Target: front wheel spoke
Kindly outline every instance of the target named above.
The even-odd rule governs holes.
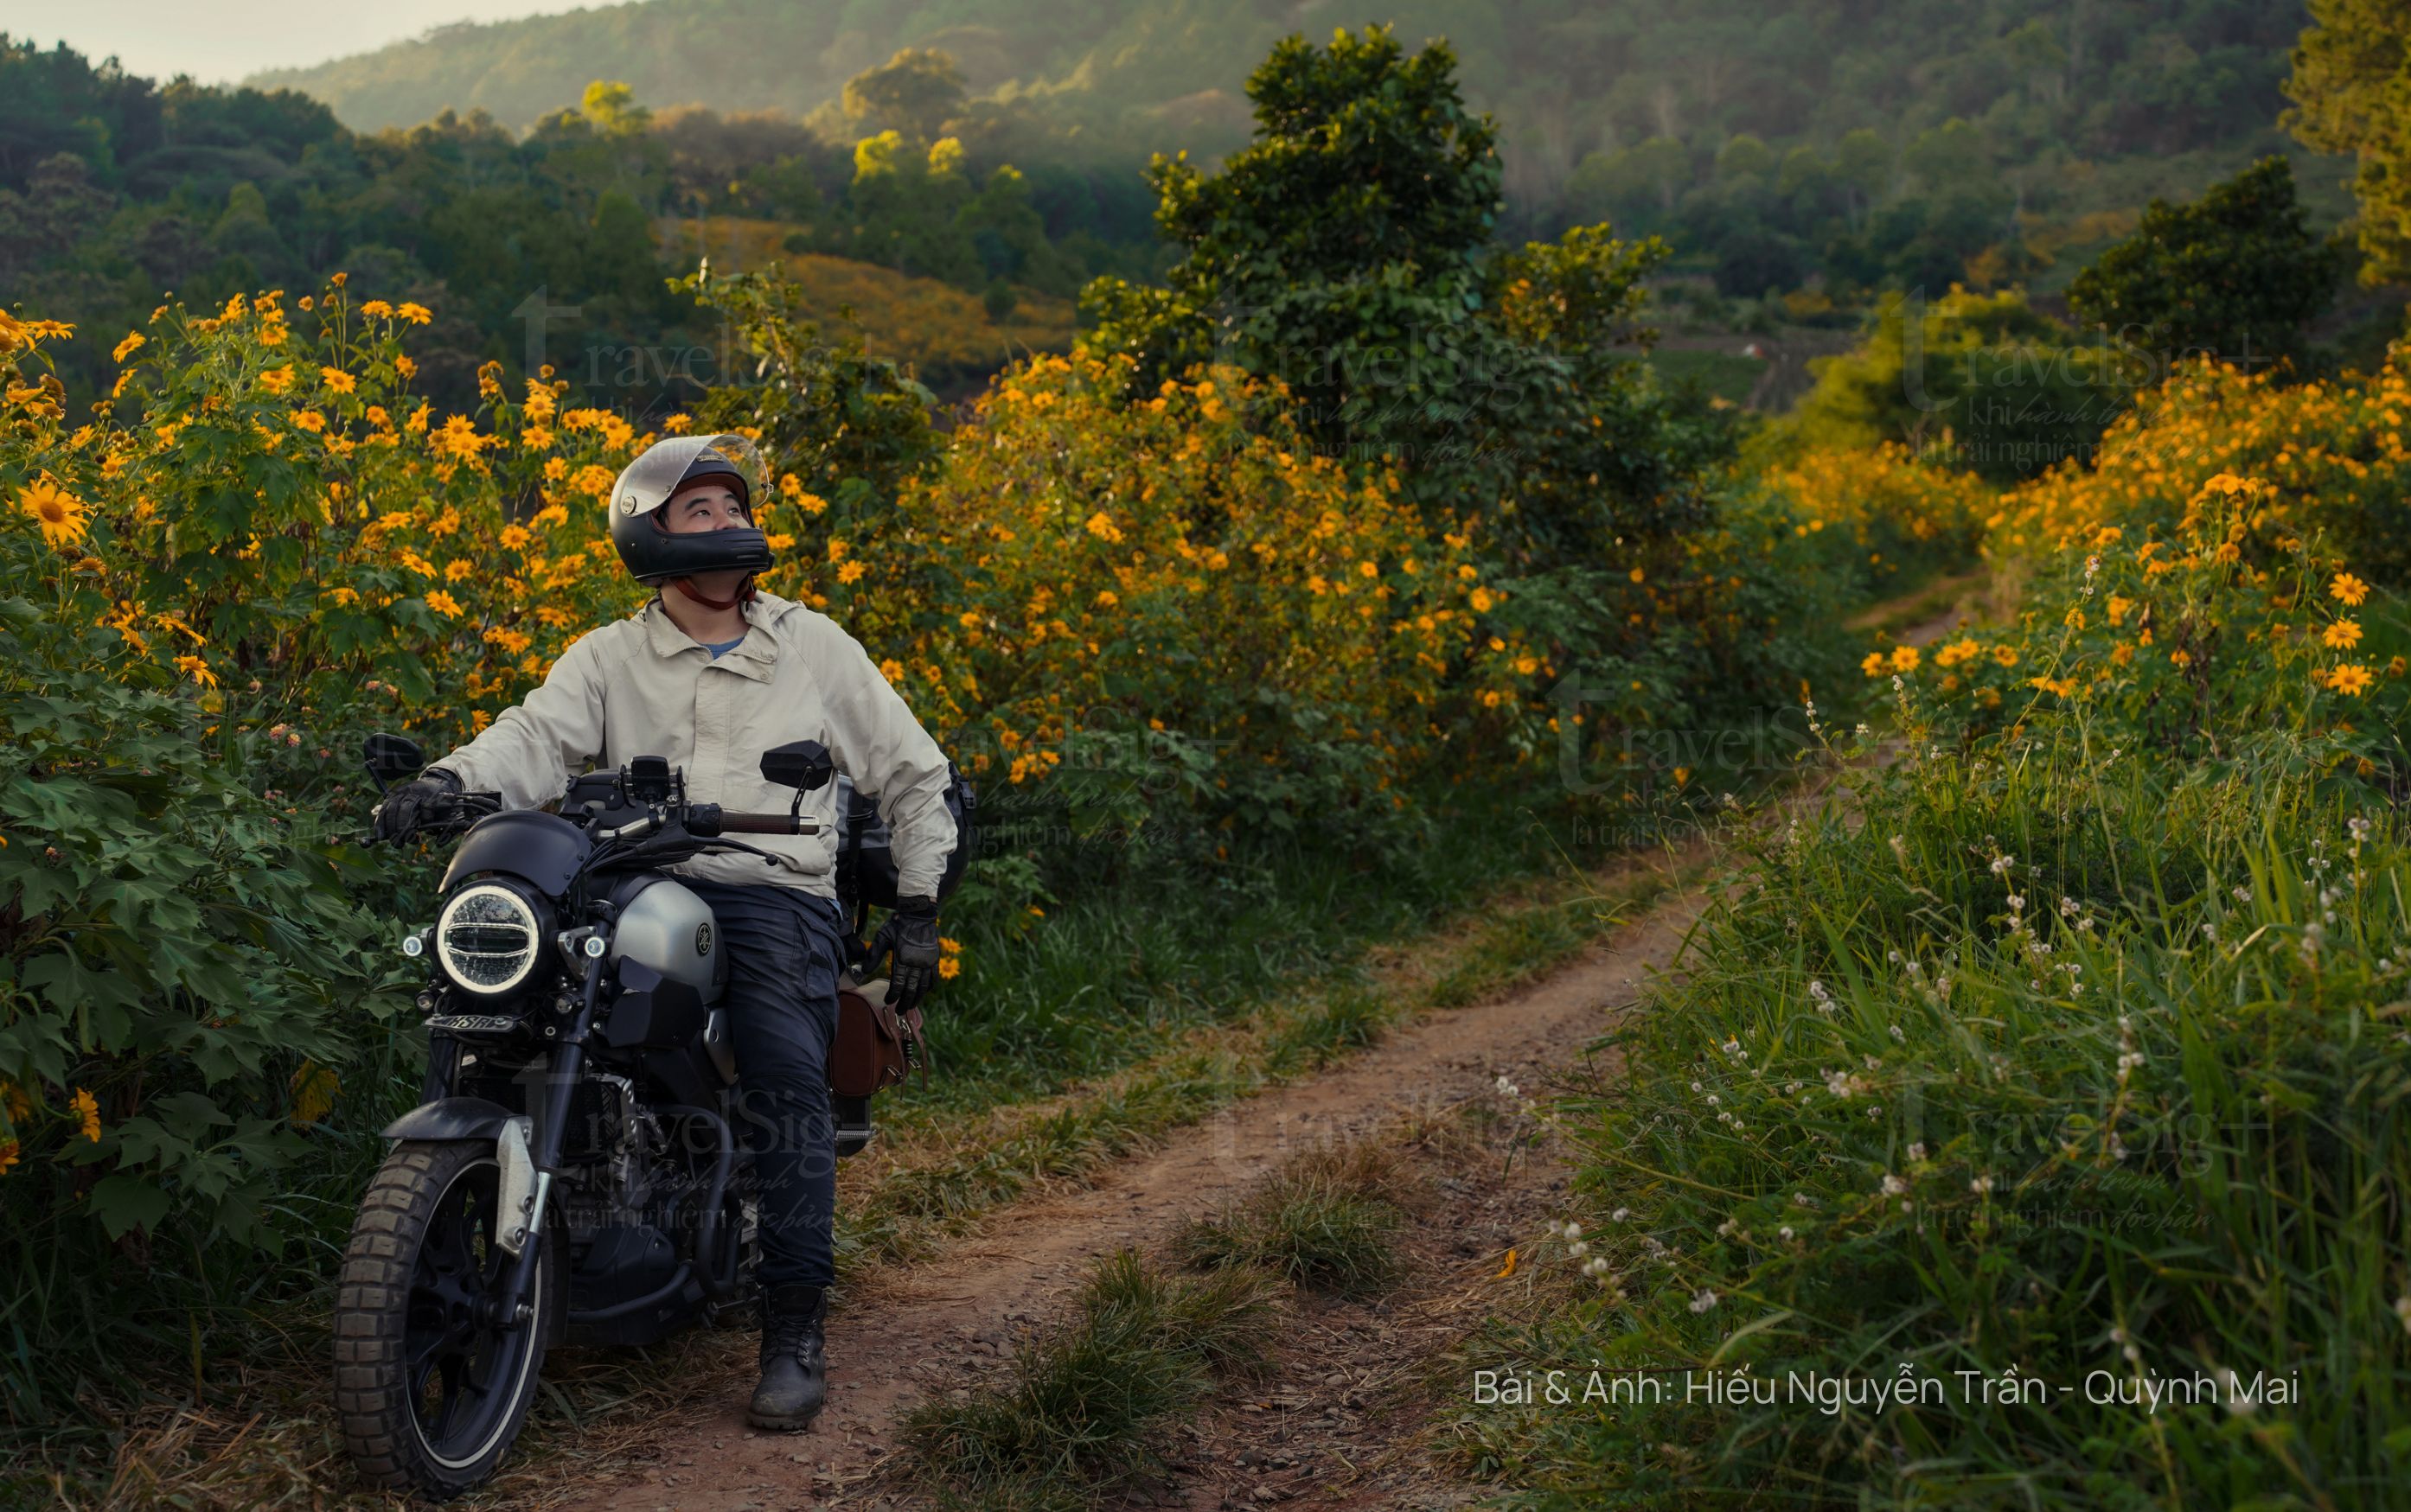
[[[472,1330],[460,1321],[455,1320],[439,1329],[429,1330],[408,1353],[414,1388],[423,1384],[427,1371],[446,1360],[463,1356],[467,1352],[463,1345],[469,1342]]]
[[[409,1391],[415,1411],[423,1404],[428,1383],[440,1360],[440,1356],[431,1347],[413,1354],[408,1364]]]
[[[471,1276],[439,1272],[416,1283],[414,1301],[423,1299],[447,1315],[473,1308],[481,1291],[473,1287]]]
[[[438,1253],[440,1269],[447,1272],[466,1275],[475,1273],[476,1270],[471,1252],[470,1230],[475,1221],[474,1214],[464,1208],[448,1214]]]
[[[460,1405],[463,1372],[458,1356],[446,1356],[438,1363],[442,1392],[441,1401],[433,1419],[427,1424],[428,1435],[431,1440],[441,1440],[448,1431],[458,1414]]]

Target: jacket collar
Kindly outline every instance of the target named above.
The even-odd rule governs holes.
[[[755,598],[740,606],[749,625],[744,641],[709,663],[723,666],[759,683],[771,681],[778,655],[773,625],[794,603],[758,590]],[[709,650],[672,621],[657,598],[648,602],[638,616],[644,622],[648,646],[653,654],[666,660],[693,651],[710,660]]]

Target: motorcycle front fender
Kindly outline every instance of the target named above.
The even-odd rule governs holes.
[[[382,1136],[389,1140],[493,1141],[501,1171],[496,1243],[515,1256],[521,1252],[536,1205],[537,1176],[529,1142],[532,1121],[487,1099],[456,1096],[421,1106],[387,1126]]]
[[[427,1103],[395,1120],[381,1132],[386,1140],[451,1141],[456,1140],[496,1140],[515,1115],[507,1108],[485,1098],[456,1096]]]

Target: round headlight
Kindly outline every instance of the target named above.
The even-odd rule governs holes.
[[[442,910],[435,932],[438,959],[449,980],[466,991],[497,996],[520,985],[533,970],[538,955],[539,923],[533,908],[513,890],[491,882],[470,886],[452,898]]]

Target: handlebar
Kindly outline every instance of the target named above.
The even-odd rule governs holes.
[[[782,813],[753,813],[723,810],[716,805],[693,805],[689,807],[686,827],[691,834],[700,836],[728,834],[778,835],[817,835],[823,827],[816,820]]]
[[[446,839],[464,831],[478,820],[502,809],[500,793],[486,792],[441,794],[431,801],[414,835],[433,839]],[[378,842],[373,828],[359,837],[358,844],[372,846]],[[372,808],[373,821],[377,808]]]
[[[685,833],[701,839],[727,835],[809,836],[823,833],[819,821],[790,813],[729,811],[715,804],[685,805],[682,817]],[[445,795],[431,802],[416,833],[434,838],[446,838],[502,807],[500,794],[490,792],[467,792]],[[601,834],[601,838],[636,841],[659,833],[665,820],[677,824],[681,816],[675,808]],[[362,837],[362,844],[373,843],[373,834]]]
[[[501,810],[502,801],[500,793],[490,792],[473,792],[454,794],[437,800],[432,807],[437,817],[433,821],[439,823],[456,823],[470,822]]]

